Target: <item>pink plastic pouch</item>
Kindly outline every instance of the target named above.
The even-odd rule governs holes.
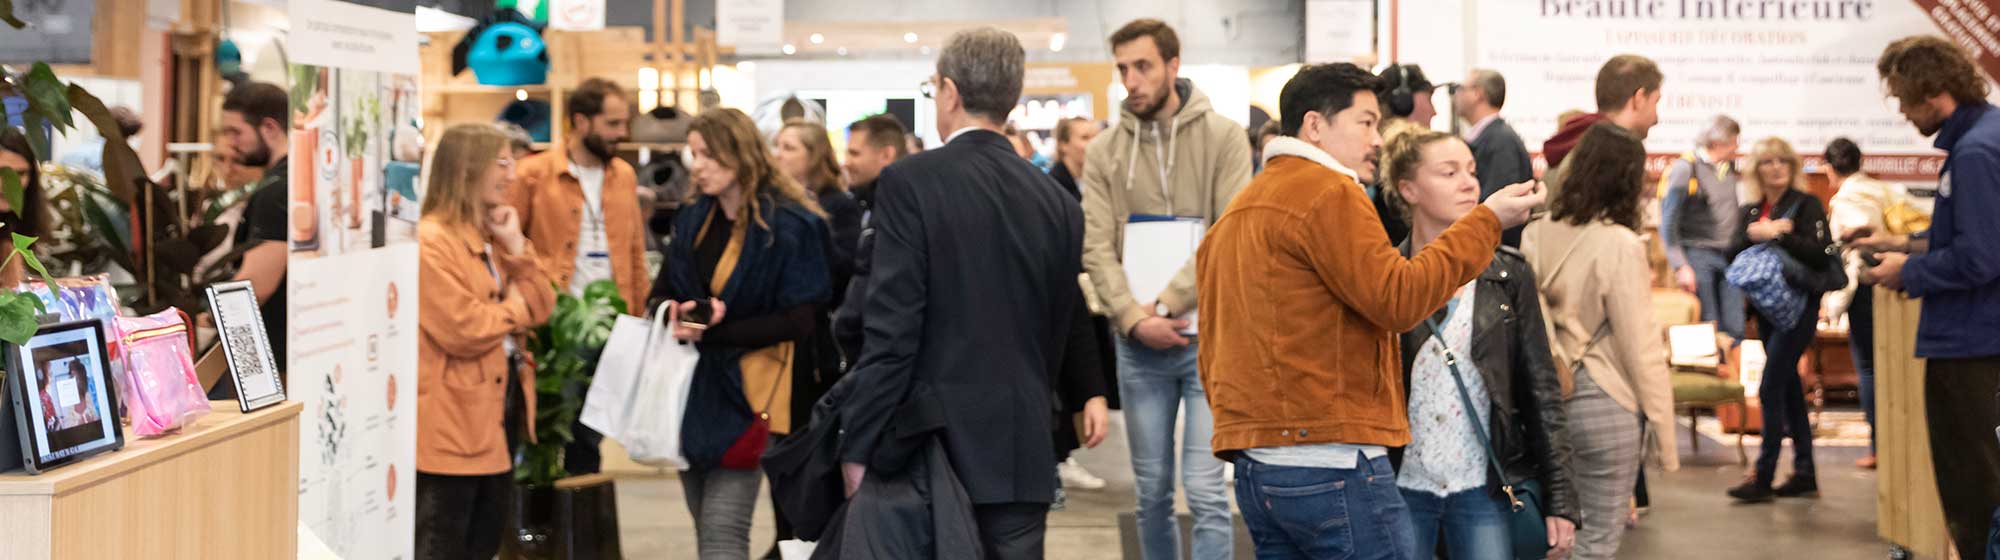
[[[191,347],[192,337],[185,313],[175,308],[145,317],[117,319],[122,333],[120,386],[133,432],[140,436],[153,436],[187,426],[211,412],[210,404],[200,386],[196,374]]]

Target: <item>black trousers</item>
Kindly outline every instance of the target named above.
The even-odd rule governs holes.
[[[415,556],[416,560],[490,560],[500,549],[504,524],[504,513],[512,509],[509,503],[513,489],[511,472],[477,476],[440,475],[419,472],[416,483]]]
[[[1755,476],[1758,484],[1769,488],[1773,483],[1784,439],[1789,438],[1793,443],[1793,476],[1812,481],[1816,475],[1812,445],[1812,429],[1798,364],[1815,337],[1818,298],[1808,297],[1809,303],[1796,324],[1780,325],[1759,315],[1757,321],[1758,332],[1764,340],[1767,359],[1759,392],[1763,425],[1761,451],[1755,464]]]
[[[1038,560],[1044,557],[1044,543],[1049,503],[1015,503],[1007,504],[975,505],[974,516],[979,528],[982,547],[988,560]]]
[[[1996,508],[2000,508],[2000,439],[1996,439],[1996,426],[2000,426],[2000,356],[1967,359],[1932,359],[1927,362],[1926,393],[1926,420],[1929,426],[1935,474],[1948,531],[1961,556],[1965,558],[1980,558],[1985,551]]]

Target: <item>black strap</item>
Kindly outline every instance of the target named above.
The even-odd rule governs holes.
[[[1513,511],[1521,511],[1525,506],[1515,496],[1513,486],[1508,480],[1500,461],[1492,446],[1490,439],[1467,389],[1448,342],[1443,337],[1441,328],[1434,318],[1425,318],[1426,323],[1432,330],[1432,337],[1437,341],[1455,385],[1463,407],[1477,437],[1487,456],[1489,465],[1509,500]]]

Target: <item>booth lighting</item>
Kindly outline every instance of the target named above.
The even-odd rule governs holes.
[[[825,39],[823,35],[819,33],[812,33],[809,37],[809,42],[816,45],[823,43]]]
[[[906,32],[903,36],[904,41],[909,44],[914,44],[919,40],[919,36],[913,32]]]
[[[523,89],[517,89],[514,96],[518,101],[525,101],[527,98],[527,92]]]
[[[1063,50],[1066,45],[1066,33],[1058,32],[1051,35],[1049,42],[1049,49],[1053,52],[1059,52]]]
[[[846,56],[849,54],[849,50],[845,46],[836,48],[836,53],[840,56]]]
[[[751,73],[755,72],[756,66],[755,62],[751,61],[741,61],[736,64],[737,70],[744,73]]]
[[[637,82],[638,88],[643,90],[652,89],[658,89],[660,85],[659,73],[657,69],[649,67],[643,67],[637,70]]]
[[[782,46],[782,53],[789,56],[795,54],[797,50],[795,45],[789,43]]]

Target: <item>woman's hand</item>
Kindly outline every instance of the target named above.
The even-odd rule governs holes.
[[[697,301],[685,301],[668,306],[670,312],[669,321],[673,326],[673,334],[676,339],[685,342],[700,342],[706,329],[685,326],[680,323],[679,318],[691,315],[697,307]],[[720,323],[724,318],[726,311],[726,306],[720,299],[710,298],[709,303],[711,310],[706,326],[712,327]]]
[[[1545,518],[1549,540],[1550,550],[1547,557],[1548,560],[1561,560],[1568,557],[1572,550],[1575,540],[1575,524],[1566,518],[1552,516]]]
[[[1789,219],[1779,219],[1777,220],[1762,220],[1752,223],[1746,228],[1748,236],[1753,242],[1761,243],[1772,240],[1780,235],[1792,232],[1793,222]]]
[[[525,238],[522,233],[518,213],[512,206],[498,206],[490,210],[486,226],[488,235],[508,256],[518,256],[525,250]]]
[[[1076,427],[1079,432],[1081,446],[1090,449],[1100,445],[1107,435],[1108,419],[1108,406],[1106,397],[1099,396],[1091,398],[1086,402],[1083,411],[1079,412]]]

